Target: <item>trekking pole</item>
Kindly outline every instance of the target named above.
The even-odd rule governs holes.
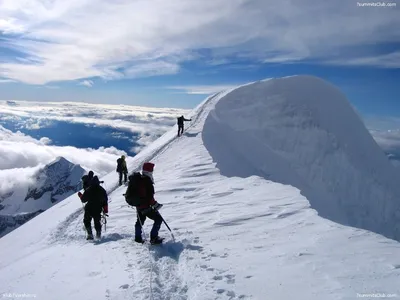
[[[175,238],[173,234],[171,229],[162,216],[159,212],[158,213],[161,218],[163,222],[166,226],[170,232],[171,235],[174,242],[175,242]]]

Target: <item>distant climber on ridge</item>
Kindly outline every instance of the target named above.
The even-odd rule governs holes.
[[[85,190],[83,194],[80,191],[78,194],[82,202],[86,204],[84,208],[84,218],[83,222],[88,235],[87,236],[87,240],[93,240],[93,236],[91,222],[92,218],[94,221],[94,225],[96,232],[96,238],[101,239],[101,216],[102,210],[106,215],[108,212],[108,198],[107,193],[104,188],[100,184],[100,182],[97,176],[94,176],[88,189]]]
[[[182,116],[177,118],[178,130],[178,136],[182,135],[184,130],[184,121],[190,121],[193,119],[188,119],[184,118],[183,114]]]
[[[127,177],[128,171],[126,163],[125,156],[123,155],[122,154],[121,158],[117,159],[117,168],[116,170],[119,174],[119,185],[122,185],[122,177],[124,174],[124,183],[128,182],[127,181]]]
[[[137,220],[135,226],[135,241],[139,243],[144,243],[142,236],[142,227],[147,217],[155,221],[154,222],[150,235],[150,244],[161,244],[163,239],[157,236],[163,220],[158,211],[162,206],[154,198],[155,191],[154,190],[154,181],[153,177],[154,163],[147,162],[143,164],[141,175],[139,172],[135,173],[129,177],[129,184],[125,195],[127,203],[136,207],[137,213]]]

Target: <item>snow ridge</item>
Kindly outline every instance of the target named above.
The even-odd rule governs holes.
[[[278,182],[298,187],[321,216],[343,224],[366,229],[400,240],[400,184],[400,172],[392,166],[387,158],[370,134],[343,94],[331,84],[312,76],[295,76],[286,78],[273,79],[244,86],[237,89],[221,99],[208,117],[204,127],[203,140],[217,166],[223,175],[245,177],[255,175]]]

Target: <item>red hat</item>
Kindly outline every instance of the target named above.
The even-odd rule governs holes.
[[[142,170],[145,171],[149,172],[153,172],[153,171],[155,164],[154,164],[150,162],[145,162],[143,165]]]

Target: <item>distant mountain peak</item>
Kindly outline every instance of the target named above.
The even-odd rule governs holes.
[[[0,236],[11,231],[29,220],[52,206],[56,203],[63,200],[76,192],[79,188],[81,178],[86,171],[82,167],[71,162],[63,157],[58,157],[37,172],[35,183],[26,190],[13,191],[9,193],[0,196],[0,209],[3,213],[0,217]]]
[[[54,161],[48,164],[37,173],[37,182],[41,185],[29,188],[25,201],[28,201],[31,197],[35,200],[40,199],[45,193],[50,192],[51,194],[51,202],[53,203],[59,200],[59,197],[65,193],[70,192],[75,192],[78,188],[81,176],[85,173],[85,170],[79,165],[74,164],[63,157],[57,157]]]

